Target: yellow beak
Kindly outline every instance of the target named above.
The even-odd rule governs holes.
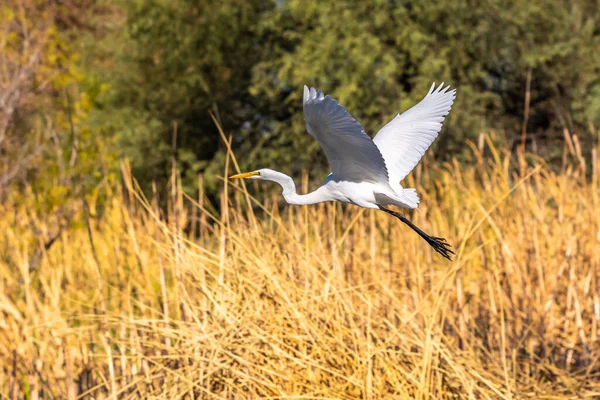
[[[248,178],[248,177],[260,175],[261,174],[257,171],[252,171],[254,172],[247,172],[234,175],[229,177],[229,179],[235,179]]]

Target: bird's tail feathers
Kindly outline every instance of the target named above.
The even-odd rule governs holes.
[[[420,201],[419,197],[416,192],[416,189],[412,188],[404,188],[402,192],[402,195],[409,205],[414,206],[412,207],[417,208]]]

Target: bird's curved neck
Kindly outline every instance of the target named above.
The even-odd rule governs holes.
[[[296,187],[292,178],[282,173],[277,173],[264,179],[278,183],[282,187],[283,191],[282,195],[285,199],[287,203],[297,205],[315,204],[316,203],[332,200],[327,194],[327,193],[323,186],[316,190],[310,193],[302,195],[296,193]]]

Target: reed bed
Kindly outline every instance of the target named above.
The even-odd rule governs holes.
[[[224,182],[220,213],[213,212],[205,198],[189,199],[181,193],[175,174],[167,208],[158,209],[155,199],[145,200],[124,164],[122,187],[101,204],[91,195],[81,205],[82,224],[64,230],[48,251],[40,247],[39,233],[52,231],[55,221],[34,217],[27,199],[0,204],[0,398],[69,398],[303,399],[592,398],[600,396],[599,292],[600,224],[598,177],[575,157],[557,172],[533,155],[516,156],[492,146],[489,138],[473,148],[475,162],[466,167],[455,161],[441,165],[426,161],[409,179],[422,196],[420,210],[409,215],[426,232],[447,238],[457,253],[452,263],[439,256],[414,232],[384,213],[335,204],[285,208],[268,183],[248,188]]]

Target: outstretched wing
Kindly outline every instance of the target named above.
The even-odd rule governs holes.
[[[361,182],[365,181],[378,183],[389,182],[385,161],[380,151],[369,136],[365,133],[361,125],[334,99],[329,96],[324,96],[323,92],[304,86],[304,113],[307,131],[316,139],[325,152],[330,164],[333,175],[336,179],[355,182]]]
[[[379,149],[387,165],[391,185],[398,184],[415,167],[437,136],[441,129],[444,118],[449,112],[456,96],[456,90],[449,90],[450,86],[443,88],[444,82],[436,89],[434,83],[425,97],[417,104],[403,113],[398,115],[378,132],[373,141]]]

